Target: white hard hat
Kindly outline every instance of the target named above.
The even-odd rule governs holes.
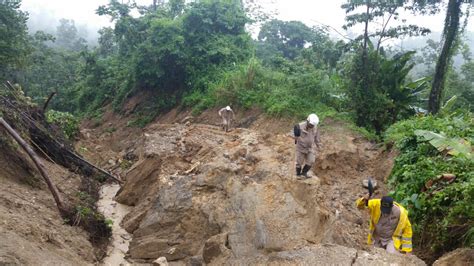
[[[231,107],[230,106],[226,106],[226,110],[230,111],[231,109]]]
[[[308,122],[314,126],[317,126],[319,122],[319,119],[317,115],[315,114],[310,114],[307,119]]]

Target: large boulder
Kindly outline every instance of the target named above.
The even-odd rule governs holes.
[[[134,209],[124,220],[123,225],[133,236],[129,250],[130,258],[150,262],[159,257],[165,257],[171,264],[177,261],[193,265],[205,264],[214,265],[230,264],[235,265],[260,264],[283,265],[307,265],[336,264],[349,265],[359,260],[359,265],[377,262],[385,263],[384,256],[371,251],[367,256],[356,249],[335,245],[320,245],[326,242],[334,243],[335,239],[349,246],[363,245],[366,233],[362,229],[363,220],[352,202],[337,200],[342,197],[349,198],[344,190],[331,194],[323,189],[319,177],[299,181],[293,174],[294,165],[286,145],[292,145],[285,136],[276,136],[266,140],[254,132],[240,129],[228,134],[209,126],[193,124],[188,127],[177,125],[162,132],[152,132],[147,137],[145,155],[160,159],[161,170],[158,177],[148,178],[150,171],[133,174],[135,170],[131,170],[125,185],[142,188]],[[354,180],[355,187],[361,190],[360,181]],[[407,264],[419,264],[419,260],[412,263],[406,255]],[[342,158],[349,158],[358,152],[349,153]],[[131,179],[141,180],[146,184],[139,184]],[[336,156],[334,163],[341,164]],[[394,255],[392,262],[400,258]]]
[[[206,240],[211,236],[219,233],[219,227],[214,223],[198,208],[194,205],[193,192],[190,177],[180,177],[171,185],[164,186],[158,193],[157,197],[148,211],[140,223],[140,225],[133,233],[133,239],[130,245],[130,254],[132,258],[144,259],[148,259],[160,257],[166,257],[168,261],[183,259],[197,254]]]
[[[158,188],[159,182],[158,182],[161,166],[161,161],[157,155],[151,155],[139,161],[129,170],[126,176],[126,181],[125,183],[118,192],[115,198],[117,202],[128,205],[133,206],[137,205],[140,201],[145,199],[150,192],[156,192]]]
[[[461,248],[453,251],[449,253],[444,255],[433,263],[434,266],[449,266],[474,265],[474,249],[470,248]]]

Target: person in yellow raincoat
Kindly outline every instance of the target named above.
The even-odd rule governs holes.
[[[368,235],[368,244],[383,248],[392,253],[412,253],[412,231],[411,224],[408,218],[408,211],[398,203],[393,201],[393,197],[385,196],[380,199],[369,199],[368,194],[367,196],[357,199],[356,204],[359,209],[368,209],[370,213],[370,223],[369,227],[370,231]]]

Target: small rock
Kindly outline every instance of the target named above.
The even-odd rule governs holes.
[[[202,257],[198,256],[193,256],[195,257],[191,257],[189,263],[190,266],[201,266],[203,265],[202,261],[203,261]]]
[[[241,148],[236,152],[235,152],[233,157],[235,158],[233,159],[236,159],[240,157],[245,157],[247,154],[247,149],[245,148]]]
[[[253,164],[255,164],[261,160],[257,157],[253,155],[249,154],[248,153],[245,157],[246,160]]]
[[[185,118],[181,120],[181,124],[190,124],[192,120],[194,117],[192,116],[186,116]]]
[[[167,253],[171,255],[175,253],[176,249],[175,247],[171,248],[170,248]]]
[[[212,260],[213,260],[220,257],[221,258],[229,257],[231,253],[229,249],[227,247],[228,239],[228,235],[227,233],[223,233],[218,235],[213,236],[206,241],[203,250],[203,261],[208,264],[212,262]]]
[[[167,266],[169,265],[167,261],[166,257],[161,257],[157,258],[154,262],[153,260],[153,265],[163,266]]]

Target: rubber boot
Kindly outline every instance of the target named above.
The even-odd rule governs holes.
[[[301,169],[302,171],[301,167],[296,167],[296,174],[297,176],[301,176]]]
[[[309,178],[307,174],[311,167],[312,166],[306,165],[305,164],[302,170],[302,175],[307,178]]]

